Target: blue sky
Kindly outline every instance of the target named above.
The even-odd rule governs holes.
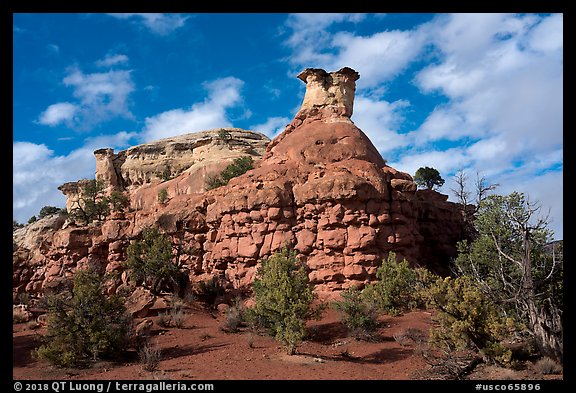
[[[305,85],[295,76],[306,67],[320,67],[332,72],[346,65],[360,72],[352,120],[367,134],[391,167],[413,174],[422,165],[437,168],[446,182],[440,191],[452,197],[453,175],[462,168],[469,175],[471,191],[476,173],[499,185],[497,193],[524,192],[533,200],[541,201],[543,213],[550,211],[551,225],[557,239],[563,238],[563,14],[261,14],[13,14],[13,211],[16,221],[25,222],[45,205],[64,206],[65,199],[56,187],[68,181],[95,177],[94,150],[108,146],[120,150],[139,143],[179,134],[229,126],[261,131],[273,139],[291,120],[301,104]]]

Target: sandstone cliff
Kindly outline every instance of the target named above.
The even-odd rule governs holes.
[[[326,298],[351,285],[364,284],[374,279],[377,268],[391,250],[414,265],[428,266],[441,273],[446,273],[450,258],[456,255],[455,243],[464,235],[464,225],[458,207],[444,195],[431,191],[417,191],[411,176],[389,167],[368,138],[351,120],[357,72],[347,67],[331,73],[318,69],[307,69],[298,76],[308,87],[302,107],[283,133],[269,143],[259,133],[244,134],[245,145],[228,145],[217,140],[215,131],[164,140],[157,144],[137,146],[117,154],[109,150],[97,150],[97,176],[110,187],[128,190],[132,211],[111,217],[100,224],[80,228],[72,226],[54,230],[52,242],[44,242],[39,252],[33,250],[36,246],[20,241],[14,253],[14,292],[39,292],[53,285],[52,273],[65,274],[79,267],[92,266],[108,272],[119,272],[113,291],[127,281],[122,265],[127,247],[146,226],[156,226],[169,235],[174,243],[190,251],[181,255],[180,262],[192,282],[216,275],[224,278],[230,288],[249,288],[261,259],[286,246],[294,248],[310,269],[309,275],[317,293]],[[264,155],[256,167],[222,187],[203,193],[204,175],[241,154]],[[163,205],[157,201],[157,191],[163,187],[169,190],[169,200]],[[201,159],[208,146],[213,150],[222,149],[222,155],[214,154],[212,159]],[[163,182],[158,174],[168,167],[173,179]],[[235,138],[245,131],[233,129],[229,133]],[[31,260],[36,267],[33,275],[27,269]]]

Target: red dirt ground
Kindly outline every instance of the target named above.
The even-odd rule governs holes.
[[[87,369],[64,369],[55,367],[32,356],[32,352],[39,344],[40,335],[46,333],[44,328],[31,330],[27,324],[13,324],[13,379],[66,380],[70,379],[107,380],[190,380],[384,380],[434,379],[425,372],[431,368],[418,353],[418,347],[413,341],[398,342],[395,337],[412,327],[427,332],[432,324],[431,313],[424,311],[410,312],[396,317],[386,316],[381,317],[377,341],[361,341],[349,336],[336,311],[327,307],[321,320],[309,322],[311,337],[300,346],[296,355],[289,356],[273,338],[252,334],[248,328],[242,328],[238,333],[227,333],[222,330],[225,320],[225,315],[208,311],[197,305],[188,309],[183,328],[160,328],[156,323],[158,317],[151,317],[155,321],[152,340],[161,350],[161,360],[157,370],[152,372],[144,371],[135,350],[128,354],[125,359],[113,362],[99,362]],[[467,378],[472,379],[562,379],[562,375],[541,375],[529,361],[528,367],[519,371],[481,365]]]

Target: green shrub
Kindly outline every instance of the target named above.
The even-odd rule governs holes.
[[[244,156],[236,159],[223,170],[219,175],[213,176],[207,176],[206,181],[205,188],[209,190],[225,185],[233,178],[241,175],[247,172],[248,170],[253,169],[253,160],[251,156]]]
[[[372,297],[362,296],[362,291],[355,287],[351,287],[341,292],[342,300],[333,303],[334,307],[341,313],[341,319],[351,333],[358,339],[370,339],[377,326],[377,306]]]
[[[104,183],[99,180],[92,179],[90,180],[82,180],[77,183],[78,186],[79,198],[71,209],[70,216],[74,221],[80,222],[86,225],[96,220],[100,220],[107,216],[110,212],[109,199],[105,194],[105,190]]]
[[[104,357],[112,356],[127,349],[131,322],[121,298],[117,296],[105,296],[103,290],[104,282],[101,276],[93,272],[87,271],[77,271],[74,277],[74,284],[71,296],[66,296],[62,294],[51,296],[48,300],[48,330],[44,344],[37,349],[36,353],[39,358],[47,360],[56,365],[64,367],[86,367],[91,361]]]
[[[164,204],[168,199],[168,192],[166,188],[163,188],[159,190],[158,195],[158,201],[162,204]]]
[[[231,141],[232,137],[231,133],[228,131],[224,129],[222,129],[218,131],[218,137],[226,143],[228,143]]]
[[[147,287],[155,294],[159,294],[161,290],[165,290],[174,291],[179,281],[181,275],[179,269],[172,260],[172,245],[168,237],[164,234],[160,233],[157,228],[145,228],[142,232],[142,239],[135,241],[128,246],[127,251],[127,256],[126,267],[137,284],[141,284]]]
[[[228,183],[224,182],[220,175],[207,175],[205,179],[205,186],[206,190],[211,190],[217,188],[218,188],[227,184]]]
[[[479,290],[475,281],[470,276],[463,276],[456,278],[438,279],[434,285],[429,288],[426,294],[429,304],[439,310],[434,318],[437,325],[430,330],[430,343],[434,346],[451,352],[455,350],[468,348],[480,352],[486,361],[495,361],[503,364],[510,363],[512,355],[511,351],[502,345],[500,341],[513,331],[514,321],[501,315],[494,304]]]
[[[294,252],[285,248],[281,251],[275,253],[267,259],[263,260],[253,285],[253,289],[255,297],[255,305],[249,312],[249,316],[255,324],[266,329],[269,334],[273,336],[285,346],[288,354],[294,354],[297,347],[302,341],[306,335],[306,321],[318,316],[321,310],[312,306],[314,295],[309,282],[308,273],[305,265],[297,260]]]
[[[112,206],[112,211],[114,212],[121,213],[125,211],[129,204],[129,200],[127,196],[123,193],[119,191],[116,190],[111,192],[110,196],[108,197],[108,201]]]
[[[45,206],[40,209],[38,216],[39,219],[44,218],[48,216],[56,214],[60,214],[62,209],[52,206]]]
[[[379,280],[365,288],[364,292],[364,296],[369,297],[373,297],[380,307],[387,313],[391,315],[396,315],[400,312],[415,308],[422,303],[419,296],[419,290],[423,283],[419,281],[419,276],[424,277],[425,273],[416,271],[415,269],[411,268],[406,260],[399,262],[396,261],[396,253],[390,252],[387,259],[378,269],[376,275]]]

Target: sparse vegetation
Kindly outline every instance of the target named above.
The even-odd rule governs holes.
[[[515,192],[507,196],[491,195],[483,199],[479,207],[474,225],[478,233],[477,237],[470,243],[462,241],[459,245],[459,255],[456,261],[456,267],[459,274],[471,276],[476,286],[498,306],[500,314],[512,316],[527,329],[534,338],[541,354],[561,362],[563,355],[563,251],[561,242],[551,243],[552,233],[547,227],[548,222],[547,217],[539,216],[540,206],[536,203],[530,202],[523,194]]]
[[[168,192],[166,188],[163,188],[159,190],[158,195],[158,200],[160,204],[164,204],[168,199]]]
[[[253,289],[255,297],[255,306],[248,310],[248,315],[256,325],[265,328],[267,332],[284,345],[288,354],[293,354],[306,335],[306,321],[319,316],[321,310],[312,306],[314,295],[310,286],[306,266],[297,260],[294,252],[285,248],[281,251],[274,253],[271,257],[263,260],[253,284]]]
[[[548,357],[544,357],[540,359],[535,363],[537,370],[546,375],[553,374],[558,374],[562,373],[562,366],[552,359]]]
[[[48,216],[56,214],[61,214],[63,209],[52,206],[45,206],[40,209],[38,216],[40,219]]]
[[[185,312],[181,303],[176,303],[172,304],[170,312],[170,317],[171,321],[175,327],[180,328],[182,328],[184,325],[186,317]]]
[[[226,143],[228,143],[231,141],[232,137],[231,133],[225,129],[220,129],[218,132],[218,137]]]
[[[70,212],[70,217],[74,220],[86,225],[96,220],[100,220],[107,216],[110,212],[109,200],[104,191],[104,183],[101,181],[92,179],[80,181],[83,185],[79,190],[79,195],[78,199],[74,204]]]
[[[411,268],[405,259],[400,262],[396,262],[396,253],[390,252],[387,259],[378,269],[376,275],[379,280],[365,288],[363,292],[363,297],[373,299],[387,314],[394,315],[424,305],[424,301],[421,297],[421,290],[428,286],[435,276],[426,269],[421,268],[415,269]]]
[[[208,280],[199,282],[199,298],[203,300],[209,307],[214,308],[216,305],[216,301],[219,297],[223,296],[225,292],[224,281],[221,277],[214,276]]]
[[[242,305],[241,299],[237,298],[232,305],[226,309],[225,314],[225,320],[221,330],[232,333],[238,332],[245,319],[244,314],[244,309]]]
[[[73,289],[71,294],[62,294],[50,296],[48,300],[48,330],[44,344],[37,349],[36,353],[39,358],[45,359],[56,365],[64,367],[87,367],[91,361],[116,354],[126,349],[128,345],[131,320],[125,309],[123,301],[117,296],[105,296],[103,289],[104,282],[103,277],[93,271],[80,271],[75,272]]]
[[[512,352],[502,344],[502,340],[510,336],[516,326],[512,318],[507,318],[500,314],[495,305],[480,290],[472,278],[467,276],[462,276],[455,278],[438,279],[435,284],[428,289],[426,295],[430,306],[435,307],[438,311],[434,318],[437,324],[430,332],[430,344],[451,353],[457,350],[471,349],[479,353],[486,362],[496,362],[507,365],[511,360]]]
[[[177,266],[173,261],[172,252],[172,245],[168,237],[164,234],[160,233],[158,228],[145,228],[142,232],[142,239],[132,242],[127,249],[127,260],[125,264],[131,275],[137,285],[143,285],[151,290],[153,293],[158,294],[163,290],[174,292],[178,285],[181,274]]]
[[[244,156],[236,159],[230,164],[218,175],[207,176],[205,186],[206,190],[210,190],[227,184],[233,178],[241,175],[253,168],[253,160],[251,156]]]
[[[152,343],[148,342],[142,347],[138,351],[140,362],[143,370],[147,371],[152,372],[157,370],[161,359],[161,350],[157,346]]]
[[[123,193],[119,191],[115,190],[111,192],[109,198],[108,196],[108,201],[111,206],[112,211],[117,213],[121,213],[125,211],[129,204],[129,200],[127,196]]]
[[[341,317],[342,321],[347,327],[350,332],[358,339],[371,339],[377,327],[377,316],[378,307],[373,298],[362,296],[362,291],[355,287],[352,287],[341,292],[342,300],[333,303],[335,308],[341,312]]]
[[[17,230],[18,229],[22,228],[26,225],[21,223],[20,223],[13,219],[13,231]]]

